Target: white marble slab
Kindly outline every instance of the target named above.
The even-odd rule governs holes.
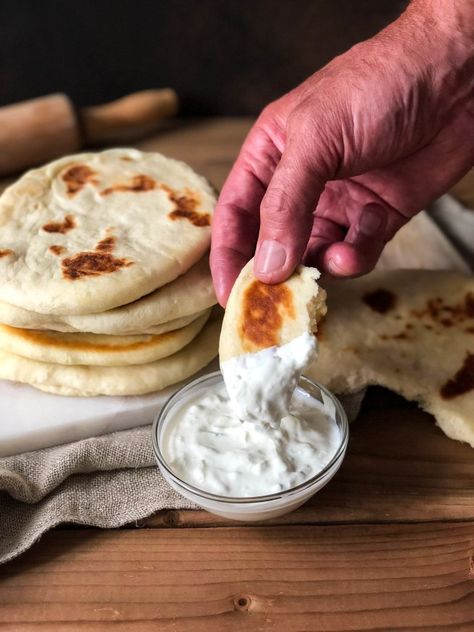
[[[51,395],[24,384],[0,380],[0,457],[38,449],[151,423],[169,397],[181,386],[176,385],[155,393],[143,396],[82,398]],[[218,362],[214,361],[202,373],[216,370]]]

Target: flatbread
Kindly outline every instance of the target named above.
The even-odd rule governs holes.
[[[318,380],[337,393],[354,393],[369,384],[379,384],[417,402],[427,411],[434,415],[439,426],[450,437],[474,445],[474,277],[459,272],[414,270],[376,271],[360,279],[327,282],[328,302],[328,313],[319,330],[319,359],[308,373],[309,377]]]
[[[98,314],[64,315],[40,314],[0,301],[0,322],[16,327],[32,329],[45,329],[63,332],[84,332],[115,335],[131,335],[145,333],[159,334],[185,326],[197,318],[217,302],[209,269],[208,254],[176,280],[133,302]]]
[[[146,364],[122,367],[64,366],[51,363],[34,361],[8,352],[0,351],[0,378],[26,383],[44,391],[67,396],[85,396],[110,395],[115,396],[138,395],[160,390],[190,377],[205,366],[217,355],[221,321],[212,317],[198,336],[186,347],[169,357]]]
[[[0,324],[0,349],[18,355],[35,360],[66,365],[121,366],[142,364],[158,360],[173,354],[187,345],[198,335],[210,315],[210,309],[204,315],[183,328],[157,335],[111,336],[100,334],[76,333],[65,333],[15,328]]]
[[[293,275],[283,283],[272,285],[264,284],[253,276],[253,259],[242,270],[233,287],[226,308],[222,328],[219,351],[221,364],[231,358],[248,353],[254,353],[269,347],[284,345],[307,331],[316,333],[318,321],[323,317],[326,311],[325,302],[325,291],[315,283],[321,274],[314,268],[299,266]]]
[[[131,149],[113,149],[107,151],[69,156],[27,173],[0,196],[0,300],[36,312],[50,314],[86,314],[102,312],[131,302],[170,282],[186,271],[205,254],[210,244],[210,225],[216,197],[209,184],[185,164],[155,153],[146,153]]]
[[[208,313],[210,309],[206,309],[201,311],[196,314],[192,314],[170,321],[148,328],[144,333],[156,335],[161,334],[183,328],[184,327],[198,319]],[[126,334],[129,335],[138,335],[138,332],[134,332],[133,334]]]

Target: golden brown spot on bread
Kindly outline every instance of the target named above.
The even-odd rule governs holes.
[[[112,253],[115,246],[115,238],[112,236],[108,236],[97,243],[94,251],[87,251],[78,253],[74,256],[63,259],[61,263],[64,277],[70,280],[74,280],[89,276],[99,276],[105,274],[109,274],[125,267],[129,267],[133,262],[124,258],[117,258]]]
[[[203,227],[210,226],[211,220],[210,215],[206,213],[207,214],[200,213],[193,211],[188,211],[180,209],[177,209],[169,213],[169,216],[171,220],[185,219],[197,227]]]
[[[464,394],[473,389],[474,389],[474,353],[467,352],[466,356],[463,364],[453,377],[444,384],[440,390],[441,396],[445,399],[450,399]]]
[[[102,196],[106,196],[116,192],[137,192],[137,193],[150,191],[156,188],[156,183],[154,179],[147,175],[143,174],[135,175],[129,184],[119,184],[113,185],[105,189],[101,193]]]
[[[407,331],[401,331],[401,332],[394,334],[380,334],[379,337],[380,339],[385,341],[392,340],[406,340],[410,339],[410,336],[405,332]]]
[[[470,318],[474,318],[474,293],[472,292],[468,292],[465,297],[465,309],[466,315]]]
[[[0,249],[0,258],[1,258],[14,254],[14,251],[11,249]]]
[[[187,190],[183,193],[178,193],[166,185],[161,184],[161,188],[167,193],[170,200],[175,206],[174,210],[169,213],[168,217],[174,221],[182,219],[185,219],[197,227],[203,227],[210,226],[211,222],[211,218],[210,214],[197,211],[197,208],[199,201],[197,194]]]
[[[42,346],[53,347],[65,347],[72,350],[82,350],[92,352],[117,352],[134,350],[147,347],[152,344],[163,343],[167,340],[175,336],[177,330],[171,331],[161,334],[151,334],[147,336],[146,340],[122,345],[118,344],[110,343],[87,342],[79,339],[74,339],[75,334],[59,334],[55,335],[55,332],[48,332],[31,329],[21,329],[1,324],[2,328],[7,330],[17,337],[37,343]]]
[[[246,289],[243,296],[243,308],[239,328],[244,350],[248,352],[259,350],[279,344],[281,339],[281,331],[283,324],[283,315],[292,319],[296,319],[292,293],[286,284],[267,285],[255,279]]]
[[[425,307],[419,310],[411,310],[411,316],[420,319],[428,319],[439,325],[446,327],[452,327],[458,324],[461,324],[470,319],[474,319],[474,292],[467,292],[464,297],[457,302],[452,304],[445,303],[444,299],[439,297],[427,300]]]
[[[446,327],[452,327],[454,324],[452,320],[448,318],[444,318],[440,320],[440,322],[441,324]]]
[[[99,241],[95,248],[96,252],[103,252],[108,253],[112,252],[115,245],[115,238],[111,235],[106,237]]]
[[[65,248],[63,246],[59,245],[51,245],[48,250],[53,254],[57,256],[58,256],[64,252],[65,250]]]
[[[381,288],[363,295],[362,299],[372,310],[382,314],[386,313],[395,307],[396,301],[396,296],[393,292]]]
[[[62,176],[62,178],[67,187],[67,192],[70,197],[74,196],[77,193],[88,183],[95,185],[99,184],[98,183],[95,172],[86,165],[74,165],[68,168]]]
[[[474,327],[469,327],[465,329],[466,333],[469,333],[474,334]]]
[[[72,215],[66,215],[63,222],[52,222],[45,224],[42,228],[45,232],[52,233],[56,233],[65,234],[71,230],[76,226],[74,218]]]
[[[391,337],[395,340],[405,340],[409,338],[409,337],[406,332],[401,332],[399,333],[394,335]]]

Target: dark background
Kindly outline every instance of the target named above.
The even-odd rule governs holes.
[[[95,0],[64,1],[54,0],[0,0],[0,105],[57,91],[65,91],[79,105],[91,105],[113,99],[129,92],[146,88],[171,86],[177,90],[182,100],[182,114],[255,114],[264,106],[356,42],[371,36],[396,17],[407,3],[403,0],[158,0]]]

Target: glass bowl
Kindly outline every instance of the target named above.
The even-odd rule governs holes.
[[[348,422],[344,409],[336,397],[323,386],[302,376],[297,387],[313,399],[319,406],[338,426],[340,437],[340,442],[332,459],[321,471],[301,484],[280,492],[262,496],[250,497],[233,497],[216,495],[193,486],[176,475],[168,464],[161,448],[166,429],[178,409],[187,404],[189,399],[215,385],[224,382],[220,370],[194,379],[177,391],[166,403],[154,422],[152,428],[153,449],[161,472],[165,479],[179,494],[208,511],[222,517],[243,521],[260,521],[277,517],[295,510],[328,483],[341,466],[346,451],[348,440]]]

